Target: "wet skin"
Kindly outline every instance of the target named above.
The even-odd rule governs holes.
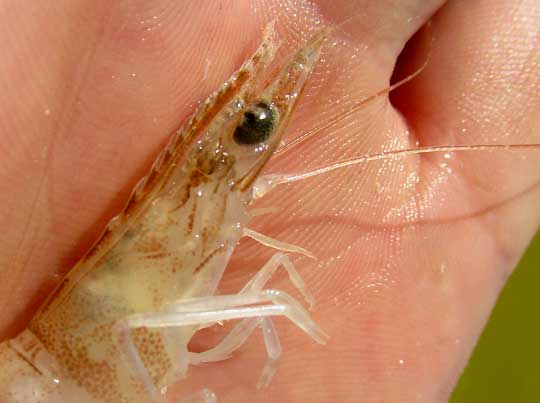
[[[453,1],[348,2],[318,2],[316,7],[302,7],[293,0],[286,6],[279,1],[178,3],[165,1],[110,3],[80,0],[45,5],[15,4],[0,6],[0,28],[6,44],[0,65],[2,92],[0,122],[2,174],[0,256],[0,337],[15,336],[57,281],[91,245],[109,218],[120,210],[134,183],[145,171],[167,138],[206,96],[230,75],[258,44],[264,24],[274,18],[284,43],[278,61],[302,44],[321,24],[334,24],[354,16],[336,31],[301,102],[286,138],[292,139],[387,85],[406,42],[434,15],[430,30],[414,38],[400,58],[393,77],[403,77],[425,60],[428,45],[434,38],[428,66],[420,76],[388,98],[383,96],[310,140],[271,161],[264,172],[300,172],[352,156],[399,148],[448,144],[540,143],[540,96],[539,2]],[[363,401],[447,401],[500,290],[540,222],[539,152],[476,152],[424,155],[348,169],[279,188],[258,205],[280,207],[278,212],[254,219],[251,227],[281,240],[301,245],[317,255],[318,262],[296,257],[297,266],[318,301],[312,315],[331,336],[328,346],[317,346],[286,320],[276,320],[284,351],[281,367],[269,388],[258,392],[254,386],[266,354],[256,336],[231,360],[193,369],[178,394],[208,386],[224,401]],[[271,251],[246,240],[232,261],[222,291],[237,291],[268,258]],[[272,288],[292,290],[285,275],[272,282]],[[211,345],[216,335],[208,331],[193,348]]]

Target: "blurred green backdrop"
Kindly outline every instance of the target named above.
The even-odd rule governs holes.
[[[450,401],[455,403],[540,403],[540,318],[537,314],[540,306],[540,232],[533,240],[521,262],[504,289],[466,369]]]

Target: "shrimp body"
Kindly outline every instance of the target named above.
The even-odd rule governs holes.
[[[245,226],[250,218],[246,208],[253,199],[255,179],[278,144],[289,117],[317,59],[325,34],[318,35],[302,48],[264,89],[260,84],[276,48],[274,30],[270,25],[258,50],[221,88],[206,100],[184,128],[177,132],[155,162],[149,174],[138,183],[124,211],[112,220],[96,244],[68,274],[41,307],[25,331],[16,338],[1,345],[0,401],[8,403],[53,402],[131,402],[164,401],[166,388],[184,375],[190,360],[187,344],[197,330],[217,322],[188,319],[191,307],[178,326],[170,321],[168,314],[178,316],[184,303],[214,295],[228,261],[240,238],[245,235]]]

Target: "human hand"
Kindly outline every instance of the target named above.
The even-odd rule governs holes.
[[[337,45],[327,47],[288,131],[287,140],[327,121],[349,106],[386,86],[405,42],[441,7],[432,24],[433,45],[427,66],[420,76],[392,95],[396,109],[382,96],[344,120],[274,160],[268,165],[267,172],[298,172],[353,156],[421,145],[540,143],[538,23],[540,8],[537,2],[454,2],[409,0],[397,3],[335,2],[302,7],[300,2],[204,2],[89,2],[21,3],[5,4],[0,16],[6,45],[0,69],[3,96],[0,131],[3,139],[2,245],[1,322],[4,337],[12,336],[24,326],[49,290],[90,246],[111,216],[119,211],[132,187],[169,136],[192,111],[195,104],[223,82],[258,43],[263,26],[274,17],[284,40],[281,57],[298,47],[319,25],[344,23],[333,35]],[[265,356],[260,342],[252,341],[229,361],[191,369],[182,392],[205,386],[215,390],[222,401],[401,401],[446,401],[471,351],[497,295],[539,222],[537,177],[540,157],[536,152],[477,152],[415,156],[358,166],[278,189],[263,200],[264,205],[283,207],[281,212],[254,220],[255,228],[274,237],[306,247],[318,257],[318,262],[298,258],[296,263],[318,301],[312,315],[332,337],[326,346],[316,345],[287,321],[277,321],[284,350],[281,367],[269,389],[257,391],[254,386]],[[224,288],[239,289],[263,263],[270,253],[246,241],[230,266]],[[399,64],[397,75],[422,64],[430,34],[416,40]],[[290,289],[285,276],[272,283],[273,288]]]

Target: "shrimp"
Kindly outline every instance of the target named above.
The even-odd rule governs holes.
[[[255,197],[258,175],[279,143],[297,101],[318,58],[325,37],[324,30],[297,53],[268,86],[262,89],[260,84],[277,48],[275,31],[270,24],[258,50],[219,90],[210,96],[183,129],[179,130],[155,162],[150,172],[137,185],[123,212],[112,219],[98,241],[62,281],[40,308],[25,331],[2,346],[3,369],[0,378],[2,402],[130,402],[165,401],[166,387],[183,376],[190,364],[221,360],[230,355],[256,326],[263,328],[268,351],[268,360],[260,380],[262,386],[269,382],[278,362],[280,348],[270,316],[285,315],[318,343],[324,343],[327,336],[299,303],[283,292],[263,288],[279,265],[284,265],[294,283],[311,303],[311,297],[285,252],[309,253],[302,248],[275,241],[246,227],[249,215],[246,209]],[[236,295],[213,296],[228,261],[240,238],[246,236],[279,250],[252,280]],[[225,340],[213,349],[197,354],[187,352],[187,344],[196,331],[220,321],[236,318],[242,319]],[[212,393],[205,394],[207,402],[212,400]]]
[[[313,257],[306,249],[270,238],[247,227],[251,215],[247,208],[277,186],[368,161],[420,153],[494,148],[490,146],[433,147],[353,158],[297,175],[259,175],[277,149],[329,33],[324,29],[310,39],[289,61],[265,87],[261,87],[278,47],[275,30],[270,25],[258,50],[221,88],[209,97],[183,128],[176,133],[154,163],[150,172],[136,186],[123,212],[111,220],[104,232],[91,249],[68,274],[39,309],[26,330],[0,347],[3,370],[0,376],[0,400],[11,403],[32,402],[166,402],[168,388],[184,377],[190,365],[223,360],[229,357],[257,327],[262,328],[268,356],[259,381],[260,387],[269,384],[277,368],[281,349],[272,320],[273,316],[285,316],[317,343],[324,344],[328,337],[302,305],[285,292],[264,288],[277,269],[282,266],[310,306],[315,302],[288,256],[291,252]],[[233,251],[243,236],[278,250],[237,295],[215,295]],[[220,343],[209,350],[197,353],[188,351],[188,344],[198,331],[231,318],[241,320]],[[212,391],[205,389],[195,395],[208,403],[216,400]]]

